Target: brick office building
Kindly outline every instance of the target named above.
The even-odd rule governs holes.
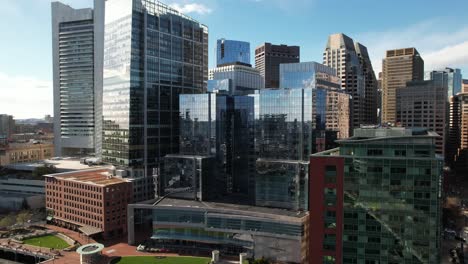
[[[45,175],[46,201],[46,208],[51,212],[48,220],[56,224],[73,230],[77,230],[88,236],[100,235],[105,239],[122,236],[127,233],[127,219],[126,221],[127,204],[132,202],[133,191],[131,182],[113,176],[107,167],[88,170]]]

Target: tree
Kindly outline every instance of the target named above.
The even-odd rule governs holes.
[[[32,215],[29,211],[23,211],[21,212],[17,215],[16,220],[17,222],[22,224],[23,225],[28,221],[29,221]]]
[[[12,215],[8,215],[4,217],[0,220],[0,227],[2,228],[6,228],[11,226],[15,223],[15,219]]]
[[[35,177],[39,177],[39,178],[43,176],[44,175],[56,173],[57,171],[56,167],[52,165],[49,165],[45,164],[44,166],[35,168],[32,174]]]
[[[261,259],[257,259],[253,261],[253,264],[269,264],[269,263],[263,256]]]

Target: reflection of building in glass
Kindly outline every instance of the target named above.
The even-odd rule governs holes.
[[[230,64],[242,64],[247,66],[251,66],[250,59],[250,43],[248,42],[234,40],[218,39],[217,42],[217,67]]]
[[[213,186],[208,190],[203,190],[211,193],[211,197],[219,197],[228,193],[236,193],[252,197],[254,191],[251,169],[254,165],[253,141],[254,103],[254,98],[250,96],[233,96],[225,94],[208,93],[204,94],[186,94],[180,96],[180,145],[179,156],[169,155],[164,158],[165,162],[174,163],[176,159],[181,159],[183,155],[188,160],[199,158],[207,159],[211,157],[211,161],[215,167],[214,171],[206,168],[202,173],[210,173],[209,178],[212,183],[206,183],[205,187]],[[166,170],[170,167],[165,166],[161,174],[161,196],[168,193],[166,181],[175,174]],[[183,168],[179,165],[180,174],[184,174]]]
[[[435,143],[436,133],[422,129],[388,128],[355,129],[354,137],[339,141],[340,148],[311,155],[310,198],[309,263],[407,263],[440,263],[441,209],[441,180],[443,161],[442,157],[436,155]]]
[[[334,69],[315,62],[280,64],[280,89],[267,89],[259,91],[259,114],[256,129],[256,142],[258,157],[256,168],[256,205],[273,206],[297,210],[306,210],[307,206],[308,161],[310,154],[332,148],[336,146],[334,142],[338,136],[343,137],[348,136],[349,126],[349,95],[340,90],[340,85]]]
[[[445,151],[445,143],[447,131],[446,122],[448,118],[448,113],[447,86],[435,81],[413,81],[407,82],[407,86],[396,90],[396,98],[397,102],[396,107],[396,120],[402,127],[423,127],[431,130],[435,132],[439,135],[436,139],[436,152],[439,154],[444,155]]]
[[[330,35],[324,53],[324,64],[335,69],[341,81],[340,87],[352,96],[351,113],[351,127],[355,128],[361,125],[372,124],[378,123],[377,118],[377,82],[366,47],[340,32],[339,34]]]
[[[308,217],[305,213],[285,210],[223,203],[205,202],[166,198],[155,205],[151,204],[141,204],[129,205],[129,244],[135,244],[135,228],[132,222],[139,211],[145,211],[150,213],[152,217],[152,240],[155,246],[176,251],[182,249],[186,252],[202,254],[210,254],[212,250],[219,250],[222,255],[238,255],[242,253],[247,253],[249,257],[259,258],[263,256],[268,259],[280,263],[307,263],[308,238],[305,234],[308,227]]]
[[[460,69],[444,68],[446,69],[442,70],[432,71],[428,73],[427,80],[433,80],[440,86],[447,86],[448,94],[448,100],[452,96],[456,95],[462,91],[462,77]]]
[[[135,0],[131,1],[106,1],[104,78],[103,119],[103,161],[128,169],[128,177],[139,179],[135,186],[141,189],[135,192],[137,201],[152,198],[154,190],[150,175],[153,168],[158,167],[161,158],[167,154],[177,153],[179,144],[179,94],[199,93],[206,89],[207,71],[207,28],[196,21],[155,0]]]
[[[219,186],[215,178],[217,175],[214,167],[216,163],[216,158],[208,156],[184,155],[176,155],[172,154],[164,156],[164,163],[163,172],[160,178],[161,182],[159,183],[162,193],[156,193],[159,195],[170,195],[170,197],[177,198],[197,200],[207,200],[216,195],[215,191]]]

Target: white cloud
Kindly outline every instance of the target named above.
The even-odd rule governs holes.
[[[46,114],[53,114],[53,103],[52,82],[48,80],[41,80],[25,76],[13,76],[0,72],[0,90],[2,94],[0,97],[0,113],[13,115],[16,118],[42,117]]]
[[[445,67],[468,68],[468,26],[455,27],[451,24],[435,19],[434,20],[426,21],[403,28],[393,29],[381,32],[370,32],[354,36],[354,39],[360,42],[368,48],[376,74],[381,71],[382,65],[382,59],[384,58],[386,50],[393,49],[411,47],[415,47],[420,53],[425,62],[425,70],[428,71]]]
[[[212,12],[212,9],[208,7],[203,4],[197,3],[186,3],[184,4],[174,3],[169,5],[172,7],[182,13],[186,14],[191,13],[196,13],[202,15],[208,14]]]

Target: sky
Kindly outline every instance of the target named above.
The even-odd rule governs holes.
[[[210,69],[215,63],[215,51],[216,39],[222,38],[247,41],[251,44],[251,60],[254,65],[254,48],[266,41],[275,44],[297,45],[301,47],[301,61],[313,61],[322,62],[322,56],[328,35],[335,33],[344,33],[368,48],[376,75],[381,70],[383,58],[387,49],[416,47],[424,59],[426,71],[448,67],[459,68],[468,80],[468,0],[441,1],[437,0],[270,0],[161,0],[209,27],[209,55]],[[0,0],[0,113],[10,114],[17,118],[39,118],[53,113],[51,27],[50,0]],[[93,0],[62,0],[75,8],[92,7]]]

